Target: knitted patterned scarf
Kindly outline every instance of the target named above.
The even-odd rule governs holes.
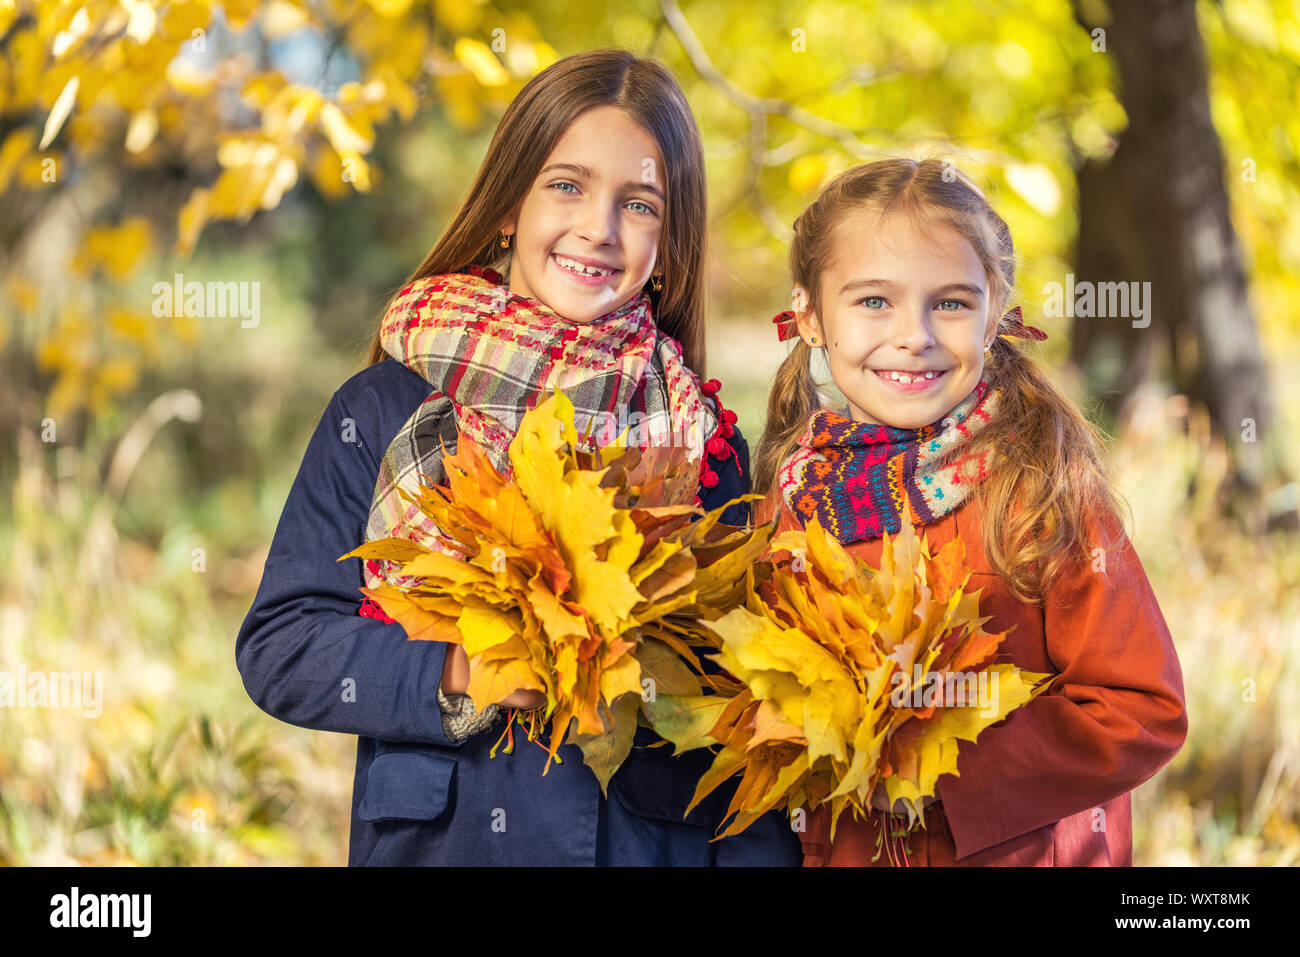
[[[970,394],[938,422],[915,430],[860,423],[832,410],[815,411],[794,455],[780,469],[780,487],[787,506],[806,524],[814,517],[841,543],[848,544],[899,532],[903,518],[915,525],[925,525],[958,508],[988,473],[985,456],[966,454],[973,435],[986,426],[1000,396],[984,377]]]
[[[472,266],[466,274],[437,275],[413,282],[398,294],[380,326],[384,351],[421,375],[435,389],[396,434],[381,463],[366,529],[366,542],[395,535],[438,550],[437,527],[416,507],[401,497],[399,487],[416,496],[421,474],[436,483],[444,482],[443,451],[455,452],[457,429],[475,439],[498,469],[509,476],[508,446],[526,412],[555,390],[563,390],[575,407],[575,426],[580,437],[590,429],[590,447],[608,446],[629,429],[628,445],[687,445],[692,457],[699,457],[705,485],[712,475],[703,451],[710,438],[731,431],[712,396],[716,382],[704,388],[683,362],[680,345],[654,326],[648,296],[643,292],[618,309],[587,324],[567,321],[536,299],[510,292],[493,270]],[[373,588],[382,582],[387,562],[365,562],[366,585]]]

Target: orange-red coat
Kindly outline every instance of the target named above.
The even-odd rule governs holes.
[[[916,531],[927,536],[932,554],[958,534],[967,545],[966,562],[974,571],[968,589],[981,588],[980,614],[993,616],[983,627],[990,632],[1008,631],[997,658],[1029,671],[1059,674],[1048,690],[981,734],[977,742],[961,742],[957,776],[943,775],[937,784],[939,802],[925,811],[926,828],[909,838],[911,865],[1128,865],[1132,863],[1130,791],[1152,776],[1178,752],[1188,731],[1182,675],[1172,638],[1138,557],[1126,537],[1100,561],[1060,577],[1039,606],[1018,601],[984,558],[978,505],[971,503]],[[825,805],[809,813],[803,834],[804,866],[870,865],[877,852],[877,812],[861,821],[848,809],[838,817],[834,843],[829,840],[830,812]],[[850,544],[849,553],[879,568],[881,539]],[[774,514],[779,498],[775,493],[760,505],[756,518],[765,522]],[[796,516],[782,504],[779,530],[802,527]],[[887,855],[881,853],[877,866],[887,866]]]

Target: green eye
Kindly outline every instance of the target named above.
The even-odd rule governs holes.
[[[865,304],[868,308],[873,309],[883,308],[885,304],[884,298],[879,296],[870,296],[859,300],[857,304]]]
[[[630,207],[636,206],[641,207],[641,211],[647,213],[652,213],[655,211],[647,204],[640,201],[634,201],[626,205]]]

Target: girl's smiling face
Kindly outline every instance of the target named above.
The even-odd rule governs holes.
[[[514,236],[509,273],[509,291],[539,300],[561,316],[575,323],[588,323],[619,308],[640,292],[654,271],[666,207],[662,154],[652,136],[619,107],[601,106],[586,111],[572,122],[556,143],[515,215],[504,223],[503,232]]]
[[[833,254],[821,276],[818,312],[795,310],[799,333],[814,348],[825,347],[833,380],[848,400],[854,421],[912,429],[935,423],[970,394],[983,373],[983,351],[995,336],[987,275],[972,245],[953,228],[943,223],[918,224],[907,214],[855,211],[844,216],[835,227]],[[796,300],[807,295],[796,286]]]

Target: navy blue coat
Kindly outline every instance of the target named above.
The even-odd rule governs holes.
[[[606,799],[575,745],[564,745],[544,777],[544,749],[516,735],[514,754],[488,756],[502,726],[457,744],[445,737],[437,698],[447,643],[408,640],[402,626],[359,616],[363,578],[360,559],[334,560],[362,542],[381,457],[399,428],[432,390],[424,378],[389,358],[352,377],[335,392],[308,445],[276,530],[257,595],[236,639],[236,661],[247,691],[260,708],[280,720],[306,728],[358,735],[349,853],[349,865],[793,865],[801,863],[801,844],[782,813],[771,812],[740,835],[710,843],[736,785],[730,781],[683,818],[683,811],[712,756],[704,750],[673,757],[670,744],[647,749],[657,736],[641,727],[631,754],[611,781]],[[748,491],[748,449],[738,431],[733,439],[746,474],[740,477],[734,460],[719,466],[720,484],[700,491],[708,508]]]

